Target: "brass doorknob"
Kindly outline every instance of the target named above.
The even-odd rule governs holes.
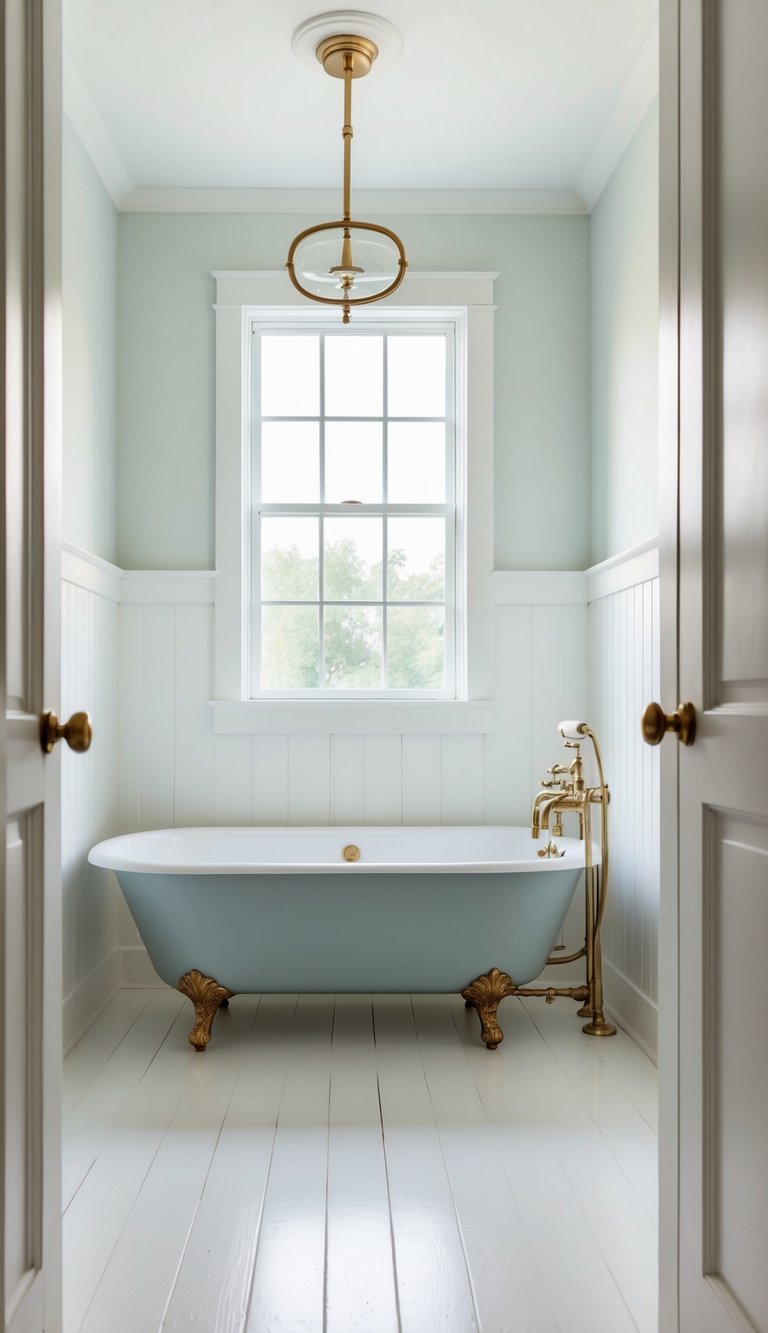
[[[688,746],[694,743],[696,732],[696,716],[694,706],[690,702],[679,705],[677,711],[672,714],[665,714],[659,703],[651,702],[644,711],[641,724],[643,738],[647,744],[656,746],[661,742],[667,732],[672,731],[677,735],[679,741]]]
[[[41,731],[41,744],[45,753],[50,753],[57,741],[63,738],[72,750],[81,753],[89,749],[92,738],[92,728],[89,714],[85,712],[74,712],[66,723],[60,723],[55,712],[49,711],[42,716]]]

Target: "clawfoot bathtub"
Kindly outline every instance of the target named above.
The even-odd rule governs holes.
[[[496,1015],[501,998],[515,994],[565,994],[584,1000],[587,989],[526,991],[525,986],[544,969],[584,866],[584,843],[570,837],[557,840],[561,854],[553,860],[538,854],[528,828],[503,827],[419,828],[199,828],[160,830],[122,836],[97,844],[88,855],[92,864],[114,870],[154,967],[163,980],[183,991],[193,1002],[196,1020],[189,1039],[198,1051],[207,1047],[215,1014],[234,994],[260,992],[460,992],[479,1014],[482,1038],[488,1049],[495,1049],[503,1037]]]

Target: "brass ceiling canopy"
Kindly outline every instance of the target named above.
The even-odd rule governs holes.
[[[374,42],[366,37],[349,34],[328,37],[316,47],[316,55],[326,72],[334,78],[345,79],[348,55],[351,63],[351,78],[363,77],[369,73],[378,55],[378,48]]]
[[[349,323],[351,308],[386,298],[399,287],[406,273],[407,261],[403,243],[393,231],[378,224],[353,220],[351,216],[351,142],[353,135],[351,112],[352,80],[367,76],[379,54],[379,46],[371,37],[348,32],[337,32],[325,36],[315,48],[316,58],[330,76],[344,81],[343,162],[343,213],[340,219],[318,224],[301,232],[291,243],[286,264],[292,283],[302,295],[315,302],[342,307],[344,324]],[[294,48],[299,54],[303,38],[335,15],[326,15],[302,25],[294,37]],[[388,37],[386,21],[356,13],[353,18],[383,25],[381,30]]]

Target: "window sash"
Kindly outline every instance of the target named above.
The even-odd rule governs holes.
[[[249,599],[251,628],[249,677],[251,698],[342,699],[388,698],[454,699],[456,695],[457,612],[457,527],[456,370],[455,323],[443,319],[406,322],[392,318],[355,330],[355,336],[383,336],[383,412],[378,415],[325,416],[324,352],[326,338],[350,335],[322,321],[302,322],[300,333],[319,336],[320,412],[314,415],[262,415],[260,411],[261,336],[289,336],[298,332],[295,324],[269,320],[252,322],[251,407],[251,474]],[[445,503],[439,504],[378,502],[355,505],[325,503],[325,425],[335,422],[370,421],[382,424],[382,494],[386,497],[388,477],[388,428],[391,422],[445,422]],[[319,687],[270,689],[260,685],[261,607],[279,605],[319,607]],[[409,600],[387,597],[387,540],[388,518],[406,516],[443,517],[445,524],[445,598],[433,601]],[[318,422],[319,434],[321,500],[315,503],[265,503],[261,501],[261,423],[276,421]],[[338,516],[353,518],[369,516],[382,518],[382,598],[333,599],[324,597],[324,518]],[[333,606],[382,607],[382,683],[371,689],[342,689],[325,686],[324,637],[324,608]],[[442,335],[445,339],[446,363],[446,409],[444,417],[388,416],[387,337],[392,335],[413,337]],[[318,599],[261,598],[261,517],[302,516],[318,517]],[[444,609],[444,687],[435,689],[399,689],[385,684],[388,672],[386,607],[424,607]]]

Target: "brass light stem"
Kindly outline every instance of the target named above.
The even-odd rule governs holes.
[[[343,142],[343,220],[347,222],[350,218],[351,196],[351,144],[354,133],[351,118],[353,63],[352,53],[348,51],[344,56],[344,122],[342,130]]]
[[[316,55],[328,75],[344,81],[343,164],[342,219],[316,224],[300,233],[291,243],[286,264],[291,282],[302,295],[318,303],[342,307],[344,324],[349,324],[351,306],[368,304],[391,295],[403,281],[408,265],[402,241],[393,231],[379,224],[352,220],[351,212],[351,144],[354,133],[352,123],[352,80],[368,75],[378,55],[378,46],[369,38],[347,32],[325,38],[316,49]],[[341,260],[325,271],[325,276],[336,281],[338,295],[328,296],[303,284],[306,279],[300,262],[297,269],[295,259],[307,238],[321,236],[324,231],[342,229]],[[397,271],[382,290],[369,290],[379,282],[387,282],[387,278],[374,272],[369,275],[368,286],[359,285],[356,281],[366,270],[354,262],[352,233],[364,233],[364,239],[374,236],[388,238],[397,254]],[[317,282],[316,274],[308,273],[312,286]]]

